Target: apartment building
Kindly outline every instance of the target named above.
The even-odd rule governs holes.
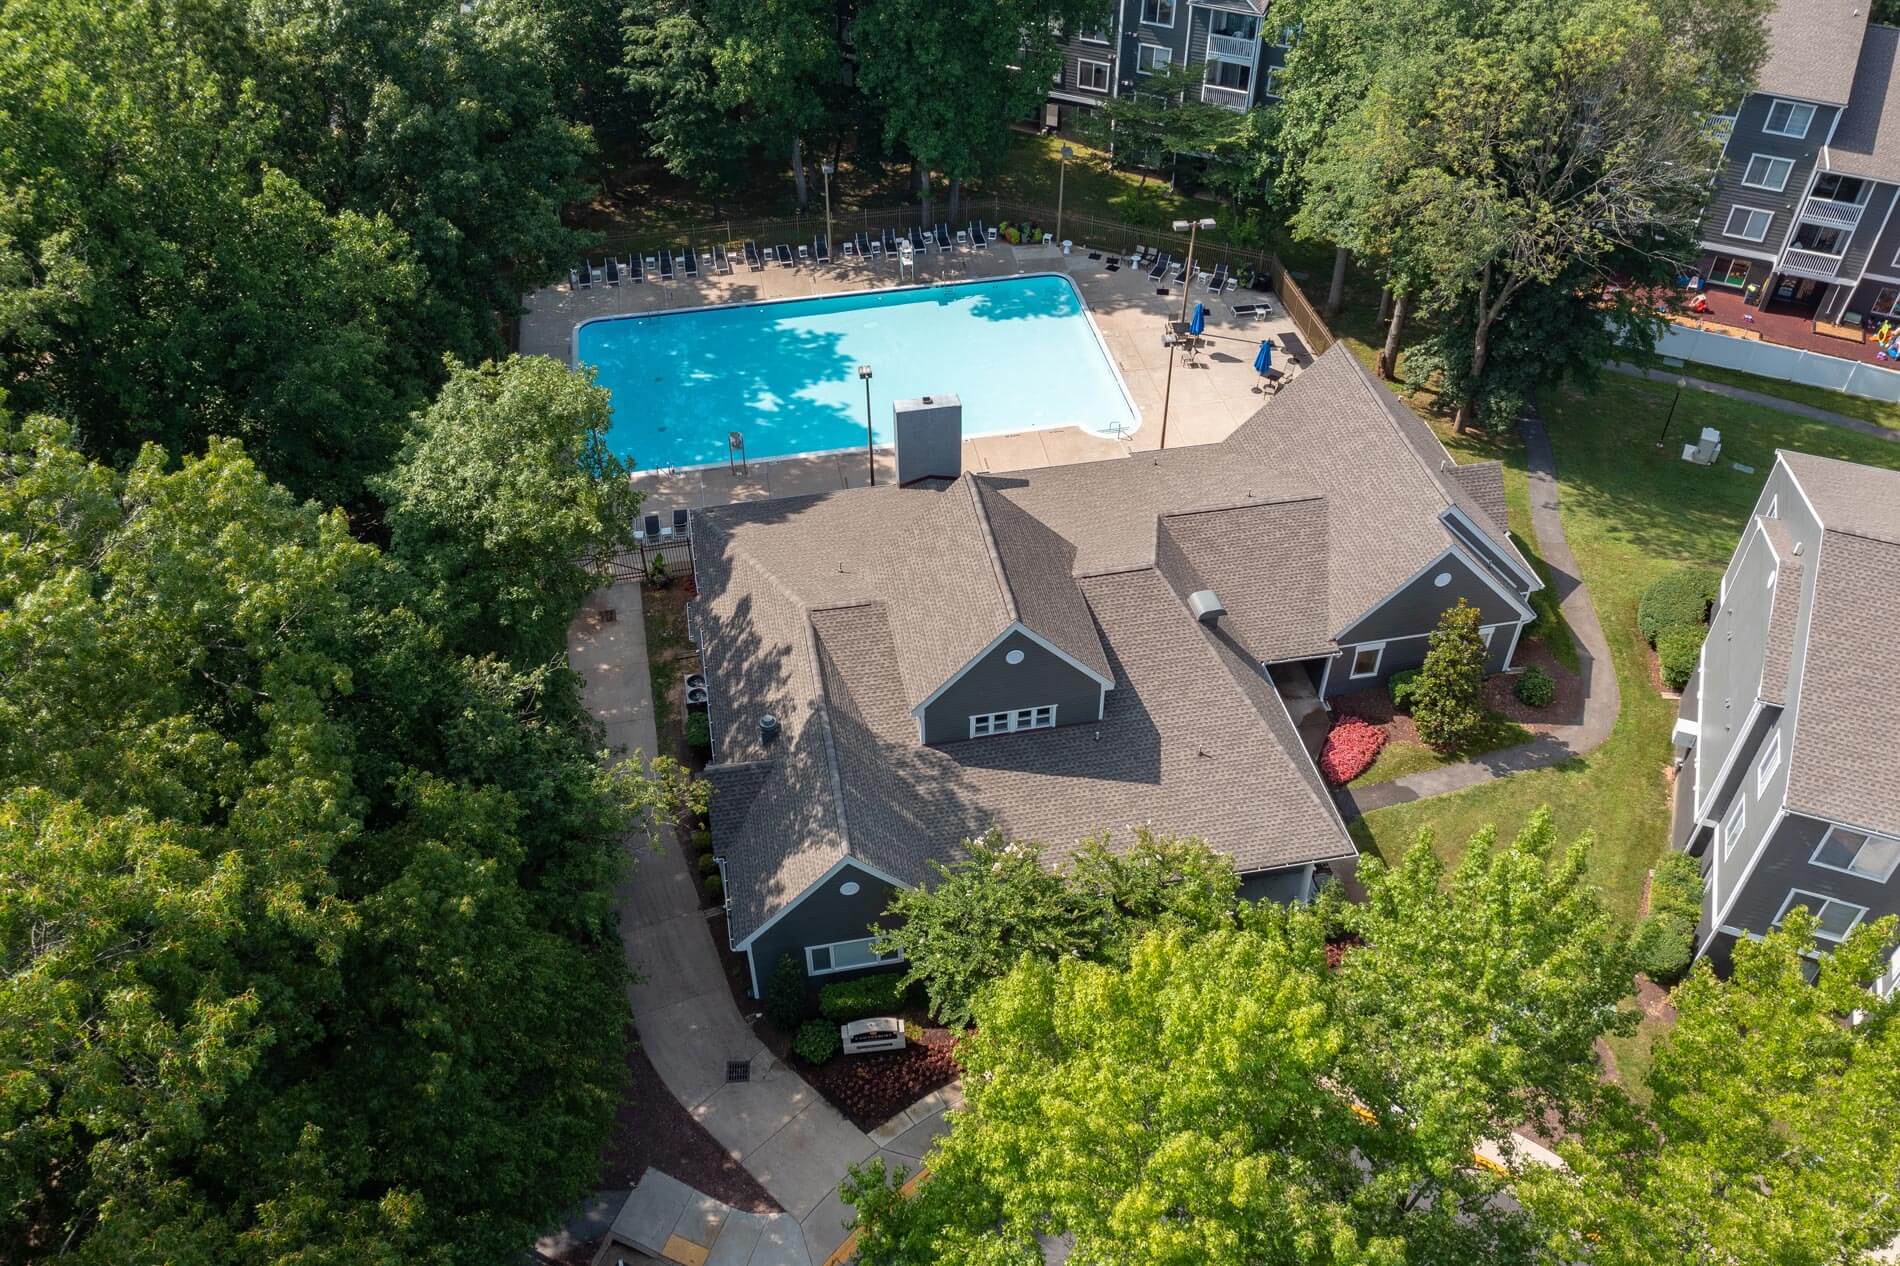
[[[1900,28],[1867,23],[1865,0],[1782,0],[1770,17],[1770,53],[1757,85],[1726,120],[1725,164],[1701,225],[1701,273],[1708,287],[1740,292],[1751,306],[1840,326],[1859,327],[1900,315],[1900,216],[1894,215],[1900,188]]]
[[[1090,109],[1110,97],[1141,91],[1143,81],[1171,68],[1186,65],[1203,67],[1200,92],[1203,101],[1241,111],[1276,99],[1291,33],[1268,25],[1267,0],[1233,0],[1222,4],[1193,0],[1121,0],[1110,25],[1073,35],[1065,46],[1063,69],[1049,91],[1043,122],[1050,126],[1067,127],[1077,110]]]

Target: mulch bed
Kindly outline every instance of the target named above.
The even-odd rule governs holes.
[[[782,1208],[748,1172],[724,1149],[667,1089],[646,1055],[629,1033],[627,1062],[631,1083],[616,1112],[613,1128],[602,1154],[602,1170],[597,1185],[602,1189],[632,1188],[649,1167],[656,1166],[678,1180],[736,1208],[755,1213],[778,1213]]]
[[[1514,687],[1518,676],[1501,674],[1487,678],[1483,698],[1487,708],[1535,733],[1545,733],[1557,726],[1581,724],[1584,713],[1585,686],[1581,674],[1557,661],[1539,638],[1521,640],[1514,659],[1520,667],[1539,666],[1552,676],[1556,689],[1552,703],[1541,709],[1528,706],[1516,698]]]
[[[794,1057],[792,1065],[819,1093],[861,1130],[872,1130],[926,1095],[954,1081],[961,1071],[953,1052],[960,1035],[944,1028],[925,1024],[921,1040],[909,1044],[904,1050],[855,1056],[840,1055],[817,1067]],[[919,1014],[906,1015],[905,1019],[920,1023]]]

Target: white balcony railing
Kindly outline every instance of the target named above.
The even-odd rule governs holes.
[[[1837,201],[1817,197],[1808,199],[1802,209],[1800,218],[1804,221],[1837,227],[1852,228],[1859,223],[1864,209],[1862,204]]]
[[[1784,257],[1780,272],[1815,280],[1832,281],[1837,278],[1841,257],[1800,249],[1789,249]]]
[[[1207,55],[1228,61],[1251,65],[1255,62],[1259,45],[1257,39],[1244,38],[1210,33],[1207,44]]]
[[[1202,84],[1202,102],[1220,105],[1236,111],[1245,111],[1251,106],[1251,94],[1246,90],[1226,88],[1211,84]]]

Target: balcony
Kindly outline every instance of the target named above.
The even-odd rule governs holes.
[[[1248,65],[1254,64],[1259,46],[1257,39],[1210,33],[1207,43],[1207,56]]]
[[[1202,102],[1220,105],[1236,111],[1245,111],[1251,107],[1251,93],[1247,90],[1226,88],[1211,84],[1202,84]]]
[[[1817,197],[1808,199],[1801,210],[1800,217],[1803,221],[1824,225],[1851,229],[1859,224],[1864,208],[1863,204],[1837,201]]]
[[[1832,282],[1837,279],[1841,257],[1802,249],[1789,249],[1783,259],[1779,271],[1785,274],[1815,280]]]

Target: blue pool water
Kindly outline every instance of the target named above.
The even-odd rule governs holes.
[[[606,319],[583,323],[575,332],[576,361],[597,368],[599,382],[612,393],[612,448],[639,470],[725,463],[728,431],[740,431],[750,459],[851,448],[864,444],[865,394],[856,366],[872,365],[871,410],[878,445],[890,443],[892,401],[953,393],[961,398],[966,436],[1076,426],[1104,435],[1134,430],[1137,418],[1070,279],[1059,276],[1029,276]]]

